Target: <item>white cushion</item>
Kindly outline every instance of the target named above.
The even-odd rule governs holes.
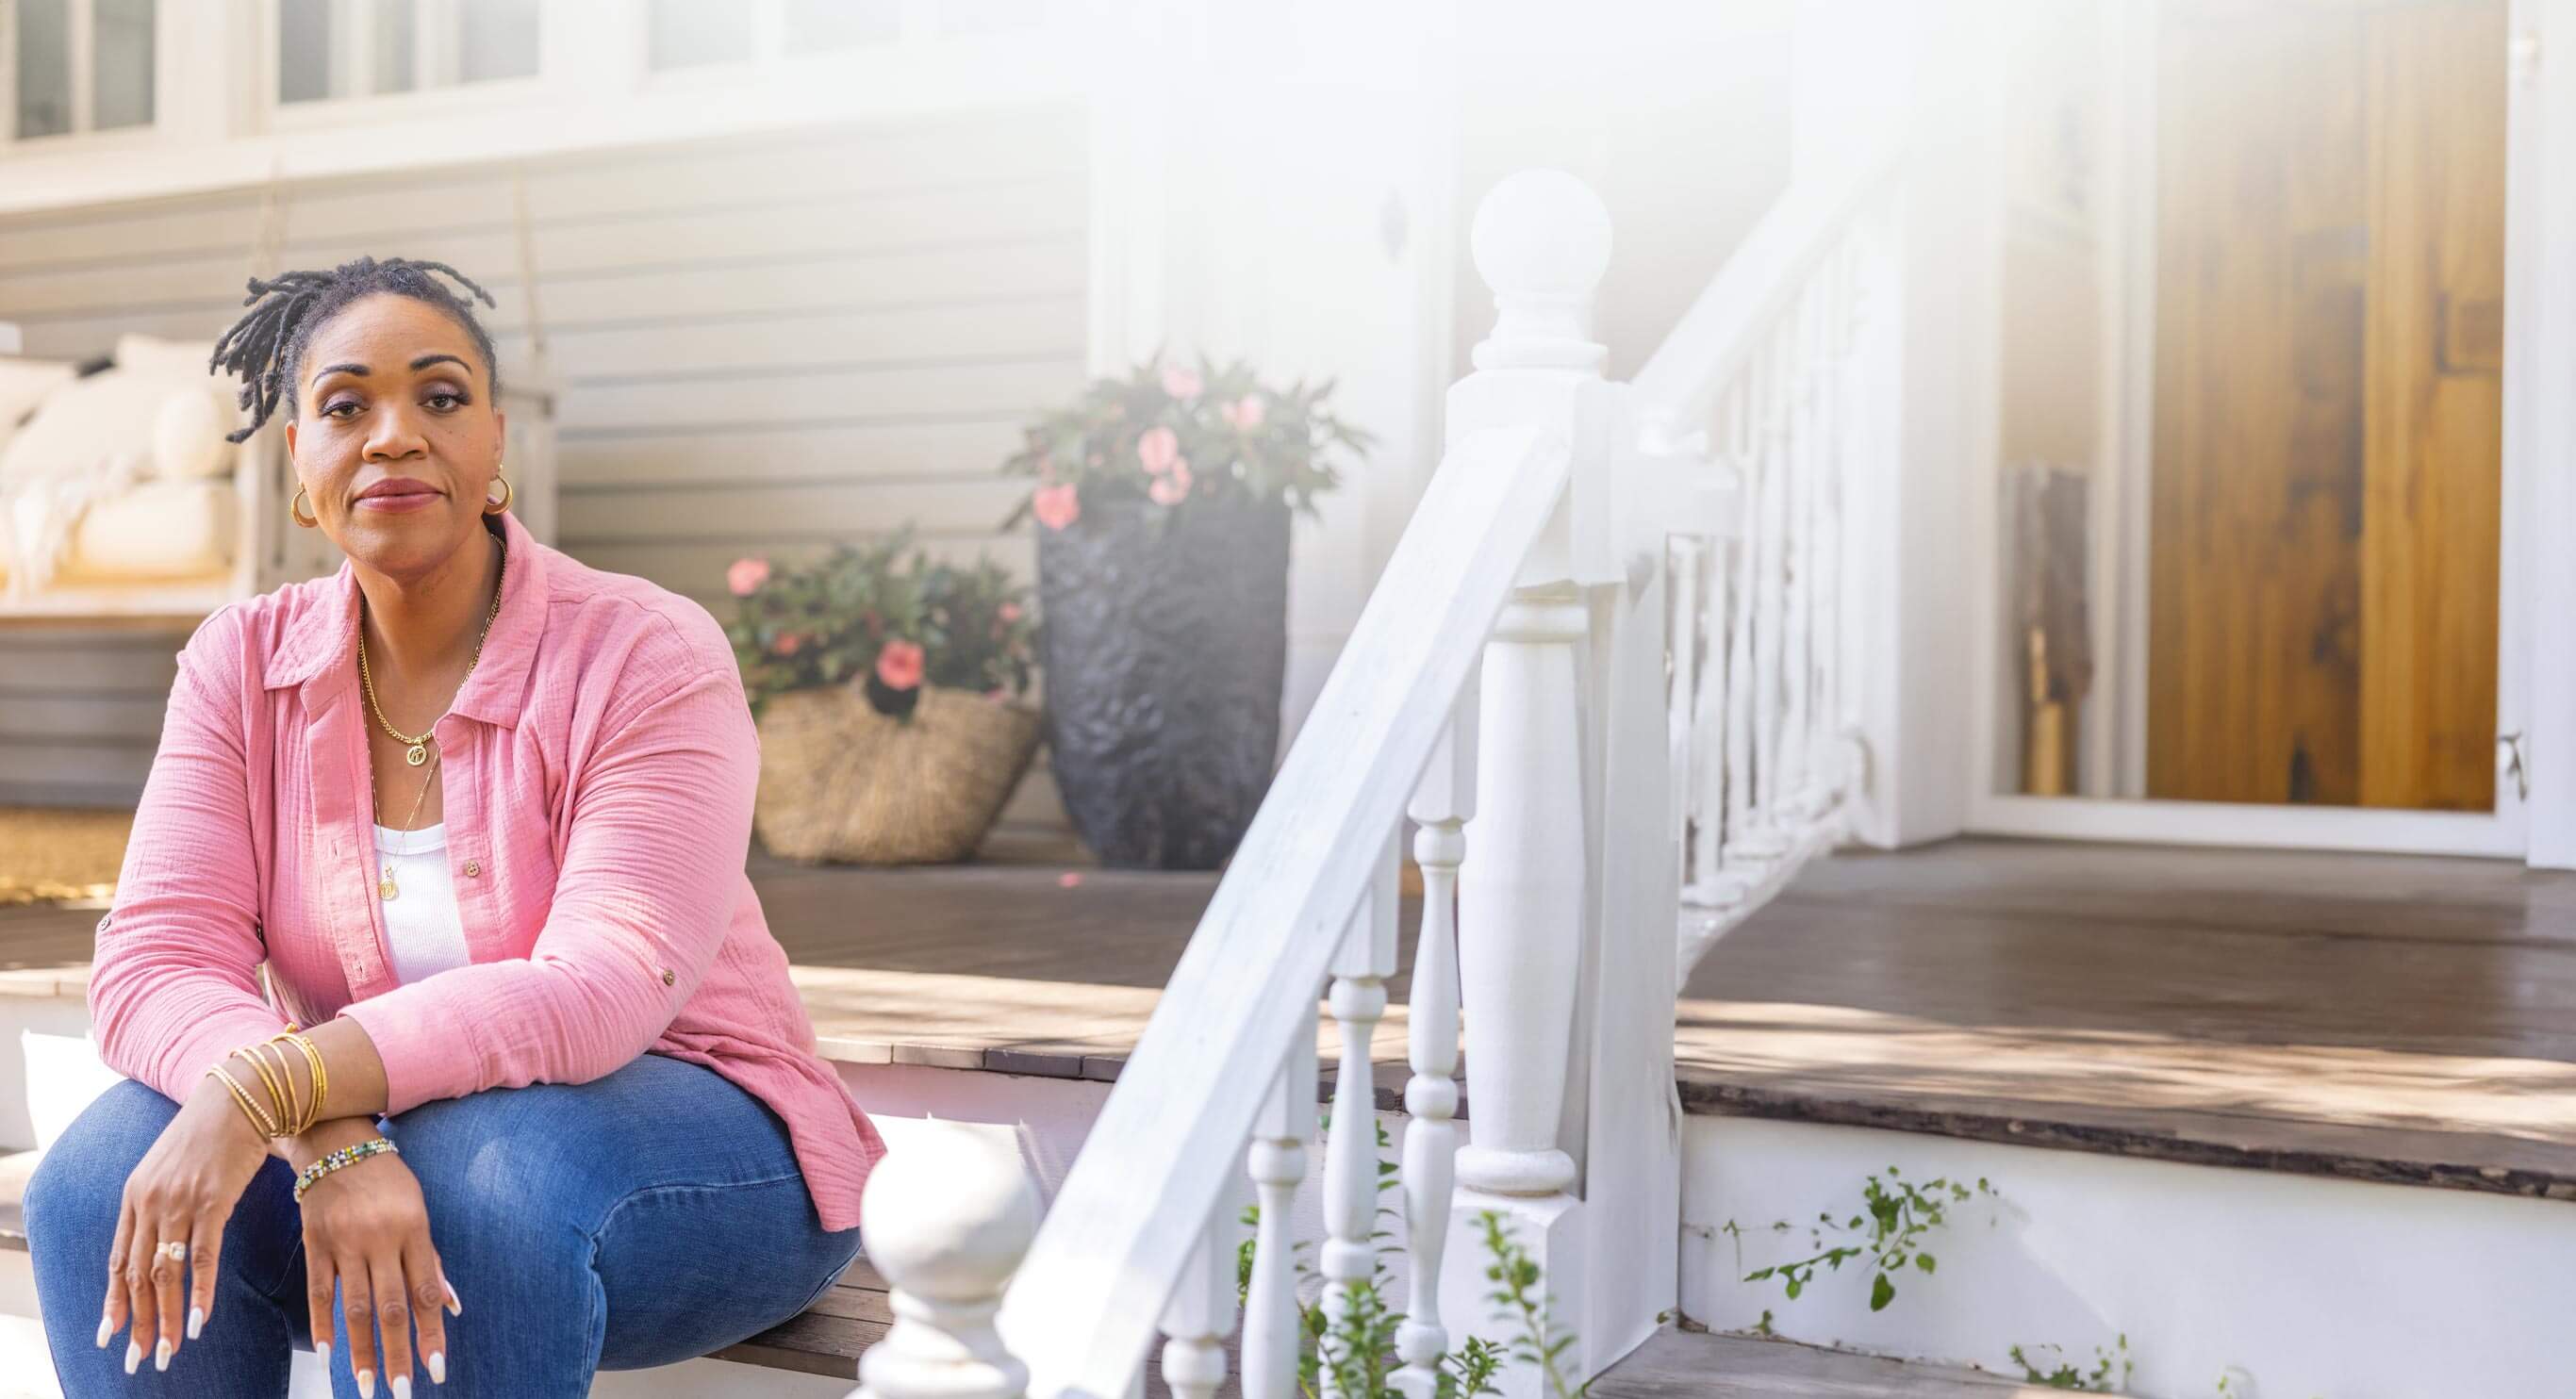
[[[45,396],[72,381],[74,366],[68,363],[0,357],[0,451],[4,451],[23,419],[27,418]]]
[[[220,380],[169,368],[146,365],[110,369],[60,387],[44,399],[36,414],[0,452],[0,492],[45,477],[96,471],[119,459],[135,459],[179,479],[229,473],[237,452],[222,436],[238,418]],[[164,409],[178,399],[197,399],[202,405],[171,406],[165,431]]]
[[[230,480],[164,480],[144,483],[131,491],[91,503],[79,519],[61,578],[93,582],[197,578],[225,572],[232,564],[236,538],[237,499]]]
[[[191,342],[173,341],[135,333],[119,335],[110,357],[117,367],[187,374],[202,378],[212,377],[209,364],[213,353],[213,342]],[[230,383],[229,375],[222,381]]]

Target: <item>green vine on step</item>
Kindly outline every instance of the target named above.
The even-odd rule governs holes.
[[[2097,1362],[2089,1371],[2079,1370],[2058,1346],[2044,1345],[2035,1348],[2047,1352],[2055,1364],[2044,1370],[2029,1357],[2024,1347],[2016,1344],[2007,1351],[2012,1361],[2023,1369],[2025,1382],[2053,1389],[2111,1394],[2125,1394],[2134,1368],[2125,1333],[2117,1337],[2115,1351],[2095,1347]]]
[[[1805,1258],[1766,1267],[1744,1275],[1745,1283],[1781,1279],[1787,1299],[1797,1300],[1820,1268],[1835,1272],[1854,1260],[1863,1260],[1872,1275],[1870,1310],[1883,1311],[1897,1296],[1895,1280],[1910,1267],[1929,1277],[1937,1271],[1937,1257],[1921,1247],[1923,1238],[1946,1223],[1946,1209],[1978,1195],[1995,1195],[1990,1183],[1981,1177],[1972,1188],[1940,1177],[1918,1184],[1903,1177],[1900,1169],[1891,1164],[1884,1177],[1874,1172],[1865,1178],[1862,1210],[1841,1221],[1831,1212],[1819,1213],[1817,1225],[1810,1226],[1811,1244],[1819,1250]],[[1735,1238],[1741,1267],[1741,1230],[1730,1220],[1723,1230]],[[1851,1238],[1853,1242],[1824,1246],[1828,1233]],[[1784,1222],[1773,1225],[1774,1232],[1787,1232],[1792,1226]]]

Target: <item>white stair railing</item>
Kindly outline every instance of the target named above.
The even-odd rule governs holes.
[[[1705,455],[1739,500],[1742,528],[1730,538],[1674,540],[1671,729],[1682,840],[1684,918],[1678,961],[1684,975],[1718,937],[1777,893],[1809,861],[1845,839],[1848,803],[1867,774],[1855,679],[1858,632],[1848,502],[1869,454],[1891,449],[1890,424],[1870,376],[1890,265],[1882,222],[1896,164],[1889,156],[1795,187],[1771,210],[1635,381],[1646,438]]]
[[[1562,1380],[1580,1384],[1647,1336],[1671,1304],[1679,1221],[1670,1033],[1676,987],[1694,952],[1672,944],[1685,874],[1711,928],[1745,911],[1836,838],[1861,762],[1852,722],[1843,504],[1854,459],[1879,448],[1857,403],[1878,262],[1866,214],[1877,175],[1791,191],[1633,386],[1606,383],[1587,325],[1610,239],[1600,202],[1570,176],[1528,171],[1501,183],[1479,208],[1472,242],[1498,318],[1448,402],[1449,450],[1006,1293],[992,1268],[886,1267],[906,1323],[879,1348],[908,1358],[863,1372],[886,1399],[926,1398],[938,1353],[960,1366],[954,1392],[995,1399],[1017,1372],[988,1353],[985,1304],[1042,1399],[1125,1399],[1140,1383],[1158,1331],[1166,1382],[1193,1399],[1221,1385],[1239,1228],[1228,1207],[1247,1176],[1259,1208],[1244,1299],[1241,1389],[1248,1399],[1295,1399],[1302,1329],[1290,1208],[1315,1159],[1320,996],[1336,1027],[1339,1063],[1322,1175],[1321,1306],[1329,1319],[1355,1288],[1374,1285],[1381,1201],[1370,1041],[1396,970],[1396,841],[1409,814],[1426,895],[1413,979],[1400,1187],[1409,1288],[1396,1384],[1429,1399],[1449,1350],[1466,1334],[1500,1335],[1474,1239],[1488,1210],[1544,1271],[1539,1306],[1579,1341],[1559,1357]],[[961,1213],[933,1173],[872,1180],[869,1214],[940,1221]],[[909,1276],[974,1279],[990,1293],[908,1303]],[[1476,1087],[1458,1145],[1461,1016]],[[1506,1399],[1537,1399],[1540,1376],[1521,1366],[1499,1376]],[[944,1353],[927,1338],[942,1319],[967,1326]],[[995,1225],[961,1217],[959,1237],[991,1238]]]

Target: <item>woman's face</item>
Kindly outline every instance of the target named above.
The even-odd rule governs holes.
[[[297,414],[285,429],[288,449],[318,525],[353,561],[393,577],[420,576],[450,558],[476,528],[501,459],[505,420],[493,400],[481,353],[463,327],[443,312],[413,297],[379,293],[351,302],[313,332],[298,368]]]

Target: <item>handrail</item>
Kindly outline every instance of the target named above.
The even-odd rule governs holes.
[[[1242,1150],[1284,1047],[1306,1022],[1340,934],[1384,860],[1388,841],[1527,558],[1568,487],[1568,444],[1534,427],[1481,431],[1458,443],[1442,462],[1061,1188],[1004,1301],[999,1323],[1012,1353],[1029,1365],[1031,1396],[1124,1396],[1164,1306],[1229,1177],[1241,1170]]]
[[[1652,424],[1698,424],[1708,418],[1720,390],[1739,373],[1806,278],[1832,251],[1833,237],[1884,184],[1897,167],[1902,151],[1891,146],[1823,175],[1797,181],[1768,210],[1633,379],[1642,417]]]

